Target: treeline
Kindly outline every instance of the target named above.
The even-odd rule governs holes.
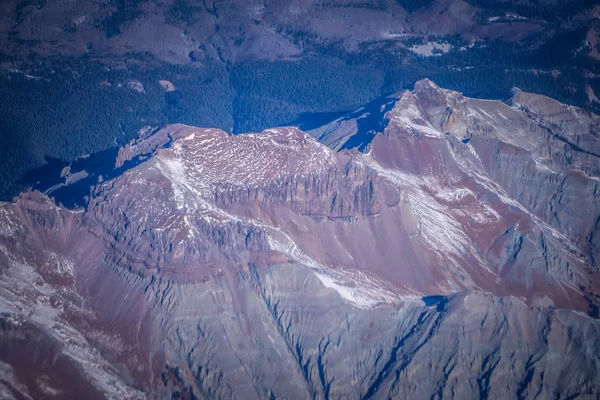
[[[180,122],[201,126],[212,126],[230,130],[234,126],[231,111],[233,99],[225,68],[216,68],[179,70],[175,68],[130,71],[110,70],[87,64],[66,62],[60,65],[50,65],[46,70],[35,72],[40,78],[28,78],[23,74],[14,73],[0,77],[0,134],[3,142],[0,148],[0,200],[10,199],[24,187],[18,184],[19,177],[26,171],[43,165],[46,156],[66,160],[71,160],[81,155],[98,152],[110,147],[122,145],[136,136],[138,130],[145,125],[160,126],[173,122]],[[158,82],[163,79],[172,80],[178,89],[174,92],[166,92]],[[133,80],[138,80],[143,84],[144,92],[140,93],[128,85]]]
[[[481,16],[485,19],[496,16],[502,16],[507,13],[512,13],[527,18],[552,22],[559,22],[568,20],[571,17],[586,10],[590,10],[597,4],[597,0],[564,0],[552,1],[538,0],[520,1],[498,0],[466,0],[466,2],[476,7],[481,9]]]
[[[143,125],[159,126],[179,122],[197,126],[215,127],[236,133],[262,130],[269,127],[293,123],[302,115],[314,113],[324,115],[353,110],[380,96],[412,87],[415,81],[427,77],[448,88],[464,92],[468,96],[498,99],[506,98],[513,87],[550,96],[564,102],[596,110],[598,106],[589,103],[585,89],[587,84],[600,94],[600,79],[585,79],[585,71],[598,71],[599,62],[576,52],[582,33],[557,35],[550,43],[537,47],[535,38],[519,43],[488,41],[460,51],[460,46],[469,46],[458,38],[437,38],[452,42],[454,50],[438,57],[421,57],[407,50],[364,47],[357,53],[347,53],[334,46],[317,50],[312,55],[297,61],[249,62],[230,65],[192,66],[132,67],[128,70],[110,70],[88,61],[60,60],[35,73],[40,79],[26,78],[23,74],[11,73],[0,78],[0,199],[9,199],[21,189],[16,180],[27,170],[41,166],[45,156],[66,160],[129,142]],[[177,89],[167,93],[158,80],[169,80]],[[141,81],[144,89],[143,94],[128,85],[133,80]]]
[[[234,132],[258,131],[267,127],[290,123],[303,113],[324,113],[354,109],[381,95],[384,78],[384,72],[382,68],[372,64],[352,64],[344,60],[327,57],[309,57],[299,61],[287,62],[260,62],[239,64],[231,67],[231,80],[235,93],[233,112],[235,119]]]

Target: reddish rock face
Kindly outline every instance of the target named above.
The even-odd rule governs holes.
[[[8,378],[0,381],[2,393],[50,397],[83,388],[92,396],[126,398],[185,396],[192,398],[321,398],[338,397],[377,398],[417,396],[500,397],[568,396],[598,393],[598,295],[598,158],[596,152],[598,117],[543,97],[517,92],[509,104],[470,99],[422,80],[412,92],[402,93],[385,117],[390,121],[362,152],[351,149],[339,151],[326,146],[330,138],[338,148],[356,133],[338,122],[319,130],[326,145],[292,126],[234,137],[220,130],[173,125],[122,148],[113,162],[120,176],[95,184],[84,209],[64,209],[39,192],[25,193],[14,203],[0,206],[0,319],[0,367]]]

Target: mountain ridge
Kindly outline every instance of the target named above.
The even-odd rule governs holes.
[[[83,164],[62,165],[42,192],[23,193],[14,203],[0,203],[0,293],[2,326],[0,348],[26,349],[36,343],[44,360],[62,359],[63,365],[29,373],[14,366],[14,358],[0,358],[11,379],[0,381],[2,392],[42,397],[68,393],[75,385],[89,385],[90,396],[130,398],[184,396],[191,398],[280,398],[497,397],[578,396],[593,398],[598,392],[599,278],[597,266],[598,158],[558,139],[564,136],[583,149],[593,149],[597,140],[598,116],[522,92],[513,105],[467,98],[425,80],[417,83],[413,91],[403,92],[390,108],[364,108],[390,121],[377,127],[364,150],[330,148],[295,127],[273,128],[258,134],[232,135],[220,130],[177,125],[141,132],[140,137],[102,160],[118,173],[106,180]],[[50,197],[83,182],[91,187],[78,208],[60,207]],[[351,112],[348,125],[365,115]],[[71,381],[59,378],[63,371],[73,377]]]

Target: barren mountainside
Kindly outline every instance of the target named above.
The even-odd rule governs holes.
[[[0,398],[67,398],[81,392],[88,398],[324,399],[449,398],[596,398],[600,393],[600,295],[600,116],[516,88],[507,102],[472,99],[423,79],[410,91],[396,93],[377,106],[367,106],[306,133],[296,127],[278,127],[258,133],[233,135],[221,130],[178,125],[140,132],[140,137],[120,149],[82,158],[56,171],[12,203],[0,203]]]

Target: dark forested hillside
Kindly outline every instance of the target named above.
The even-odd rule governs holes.
[[[0,198],[8,199],[24,187],[16,183],[24,171],[43,165],[45,155],[66,160],[130,141],[144,125],[158,127],[168,123],[180,122],[192,125],[216,127],[237,133],[261,130],[268,127],[289,124],[305,113],[332,113],[353,109],[378,97],[411,87],[416,80],[428,77],[449,88],[461,91],[470,96],[501,99],[508,96],[512,87],[516,86],[528,91],[545,94],[569,103],[594,109],[598,104],[588,104],[586,84],[600,93],[599,79],[585,80],[581,72],[583,66],[561,64],[563,59],[548,54],[549,59],[520,53],[518,45],[491,41],[486,47],[464,51],[453,51],[440,57],[422,57],[406,52],[400,57],[373,55],[369,57],[347,57],[315,56],[298,61],[262,62],[239,63],[228,68],[219,65],[203,68],[166,65],[156,68],[133,68],[129,70],[112,70],[89,63],[60,63],[36,72],[36,77],[26,77],[24,73],[10,73],[0,78],[0,126],[3,142],[0,152],[1,173]],[[158,81],[170,81],[176,90],[166,91]],[[587,68],[596,68],[593,62],[587,61]]]
[[[565,0],[555,2],[486,0],[402,0],[317,2],[303,1],[292,7],[286,2],[201,2],[178,0],[156,3],[146,0],[131,2],[86,0],[75,6],[69,2],[36,2],[17,0],[0,4],[0,199],[9,199],[24,187],[17,182],[23,173],[44,164],[46,156],[66,160],[130,141],[144,125],[156,127],[175,122],[218,128],[237,133],[292,123],[305,114],[335,115],[402,89],[410,89],[417,80],[427,77],[450,89],[459,90],[470,96],[501,99],[507,97],[514,86],[592,110],[599,110],[600,86],[600,26],[594,2]]]

